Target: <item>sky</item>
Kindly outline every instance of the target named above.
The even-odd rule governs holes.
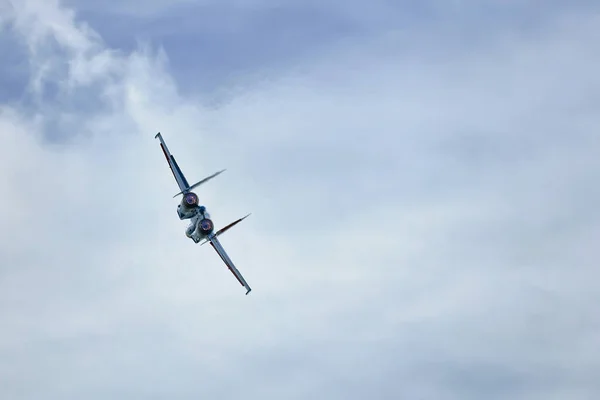
[[[307,399],[597,399],[600,395],[600,320],[596,309],[600,296],[600,212],[600,133],[600,4],[590,1],[354,1],[188,0],[116,1],[0,0],[0,179],[0,379],[0,397],[4,399]],[[190,182],[227,167],[227,172],[196,190],[219,228],[250,212],[252,216],[221,237],[223,245],[253,290],[248,296],[210,246],[196,246],[184,233],[187,223],[177,219],[178,189],[154,136],[159,130]]]

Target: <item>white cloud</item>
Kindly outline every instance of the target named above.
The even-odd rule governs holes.
[[[147,47],[128,54],[107,48],[93,31],[75,22],[72,12],[51,2],[14,2],[15,29],[28,44],[32,63],[32,81],[59,86],[57,93],[30,106],[1,106],[0,137],[6,151],[0,162],[1,207],[0,292],[0,395],[7,398],[99,398],[174,397],[325,398],[363,398],[368,392],[380,398],[550,398],[554,392],[571,398],[597,396],[597,321],[592,304],[597,301],[598,223],[595,183],[600,174],[597,101],[599,58],[593,51],[599,31],[596,19],[584,15],[563,24],[548,24],[543,35],[500,37],[474,52],[435,52],[445,44],[423,44],[422,53],[437,58],[438,64],[403,57],[397,35],[333,51],[323,60],[310,60],[291,74],[233,91],[229,102],[213,109],[202,104],[208,100],[182,97],[170,72],[167,53]],[[194,246],[183,234],[184,224],[175,217],[175,184],[153,135],[160,129],[189,179],[198,179],[224,167],[230,170],[199,192],[219,226],[251,211],[255,214],[222,238],[225,246],[254,290],[247,298],[211,248]],[[91,99],[99,106],[82,112],[79,105]],[[55,44],[50,53],[45,46],[52,36]]]

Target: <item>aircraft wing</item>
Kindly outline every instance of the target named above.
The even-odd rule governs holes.
[[[172,154],[170,152],[167,146],[162,137],[160,132],[154,137],[160,139],[160,145],[166,158],[170,168],[177,182],[182,193],[189,189],[189,185],[185,177]]]
[[[237,279],[242,286],[247,289],[246,295],[252,290],[241,274],[237,269],[229,257],[220,243],[217,237],[214,234],[209,237],[209,240],[212,246],[216,251],[229,269]]]

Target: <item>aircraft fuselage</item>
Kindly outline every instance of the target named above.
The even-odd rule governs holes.
[[[197,243],[212,233],[214,229],[214,225],[205,207],[200,205],[199,206],[198,197],[194,192],[189,192],[184,194],[182,201],[177,207],[177,212],[180,220],[190,219],[190,224],[186,230],[186,236],[187,236]]]

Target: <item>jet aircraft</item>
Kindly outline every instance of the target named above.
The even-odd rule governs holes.
[[[190,186],[172,154],[170,152],[160,132],[154,137],[159,139],[161,147],[180,190],[174,197],[174,198],[182,194],[183,198],[177,208],[177,213],[181,221],[189,218],[190,224],[186,230],[186,235],[196,243],[202,241],[201,245],[209,242],[216,251],[223,261],[239,282],[246,290],[246,295],[252,290],[235,266],[229,257],[218,239],[220,235],[249,216],[249,214],[235,221],[215,232],[213,222],[210,218],[205,206],[199,204],[199,199],[197,194],[191,190],[197,187],[224,172],[225,170],[219,171],[209,176]]]

